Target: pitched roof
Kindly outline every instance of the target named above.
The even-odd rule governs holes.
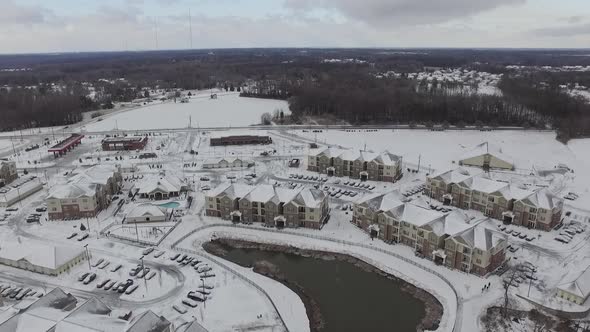
[[[71,199],[83,197],[93,197],[96,193],[96,185],[92,184],[82,183],[67,183],[65,184],[58,184],[54,186],[50,189],[48,194],[47,199]]]
[[[209,332],[195,320],[182,327],[181,326],[178,330],[177,328],[177,332]]]
[[[556,207],[563,205],[563,200],[557,197],[551,192],[548,189],[544,188],[533,193],[527,197],[523,199],[524,202],[531,205],[548,210],[550,210]]]
[[[368,208],[374,211],[387,211],[399,206],[403,205],[402,200],[402,195],[397,191],[393,191],[388,193],[382,194],[383,193],[372,194],[364,197],[357,201],[357,204],[364,205]]]
[[[473,226],[469,224],[470,219],[463,211],[454,210],[442,218],[436,219],[435,221],[423,227],[430,228],[433,232],[439,236],[443,235],[454,236]]]
[[[165,213],[158,207],[154,205],[150,204],[143,204],[135,207],[129,212],[128,212],[126,216],[129,217],[135,217],[156,216],[165,216]]]
[[[488,154],[492,155],[496,158],[504,161],[508,163],[513,164],[512,160],[507,156],[503,153],[501,148],[492,144],[488,142],[484,142],[477,145],[472,149],[464,153],[458,160],[464,160]]]
[[[477,171],[469,170],[463,167],[459,167],[451,170],[447,170],[437,173],[433,174],[430,178],[435,179],[439,179],[443,181],[448,184],[453,183],[459,183],[477,175],[481,174],[481,171]]]
[[[0,246],[0,257],[14,261],[25,260],[34,265],[51,269],[56,269],[80,255],[84,253],[84,251],[81,247],[69,246],[60,246],[48,244],[32,240],[27,240],[20,243],[20,239],[14,242],[10,242],[4,241]]]
[[[155,192],[164,192],[168,193],[173,192],[177,192],[181,191],[182,187],[182,183],[180,179],[169,175],[159,175],[145,178],[137,184],[137,189],[140,194],[149,194]]]
[[[584,299],[588,298],[590,295],[590,266],[589,266],[575,278],[561,284],[557,286],[559,288]]]
[[[127,332],[160,332],[165,331],[170,327],[171,323],[165,318],[157,315],[150,310],[148,310],[139,316],[135,317],[130,324],[131,325],[127,330]]]
[[[485,251],[487,251],[495,247],[502,241],[506,239],[506,236],[498,232],[491,228],[486,225],[485,220],[476,224],[462,233],[460,233],[457,237],[463,240],[462,242],[466,244],[472,248],[476,248]]]
[[[324,148],[320,149],[316,149],[310,150],[309,155],[312,156],[318,156],[322,155],[331,158],[339,158],[343,160],[352,161],[374,161],[381,164],[386,165],[396,165],[401,159],[401,157],[393,154],[388,151],[384,151],[380,153],[376,153],[371,151],[351,150],[340,149],[334,148]]]
[[[500,190],[506,187],[508,187],[508,183],[501,182],[497,181],[481,176],[473,177],[460,182],[472,190],[474,190],[485,193],[489,194]]]
[[[319,208],[326,197],[326,195],[323,191],[315,189],[306,188],[300,192],[293,200],[300,205],[303,205],[310,208]]]
[[[429,224],[437,220],[442,220],[444,217],[444,215],[438,212],[422,207],[413,204],[407,203],[402,205],[388,211],[387,214],[389,214],[401,221],[403,221],[419,227]]]

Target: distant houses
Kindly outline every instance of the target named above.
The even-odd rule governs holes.
[[[448,214],[443,214],[415,204],[402,202],[402,197],[397,191],[388,193],[372,195],[361,200],[354,205],[352,222],[374,236],[391,243],[399,243],[412,247],[415,252],[441,265],[471,273],[483,276],[495,270],[504,262],[507,243],[505,236],[487,225],[486,220],[473,221],[460,211],[454,211]]]
[[[120,190],[122,182],[122,177],[118,168],[110,165],[98,165],[79,172],[66,181],[66,183],[58,184],[50,188],[46,201],[48,210],[48,215],[50,220],[63,219],[74,219],[94,217],[109,205],[112,197]]]
[[[540,189],[533,191],[505,182],[493,180],[479,172],[460,168],[455,169],[427,176],[425,194],[448,205],[452,205],[466,210],[471,209],[479,211],[485,215],[502,221],[507,224],[511,224],[548,231],[559,223],[563,207],[563,200],[557,197],[546,189]]]
[[[226,158],[213,159],[209,159],[204,161],[202,167],[204,169],[214,169],[235,168],[245,168],[254,166],[254,162],[249,160],[245,160],[240,158],[230,158],[226,157]]]
[[[258,222],[266,225],[280,227],[301,227],[319,229],[326,223],[329,217],[328,196],[321,190],[307,188],[301,189],[289,189],[267,185],[252,186],[237,184],[223,184],[206,194],[206,215],[244,223]]]
[[[335,149],[333,148],[324,148],[322,149],[314,149],[309,152],[307,159],[307,170],[338,177],[349,177],[359,179],[363,181],[369,180],[374,181],[395,182],[402,177],[402,157],[390,153],[386,151],[381,153],[376,153],[364,151]]]

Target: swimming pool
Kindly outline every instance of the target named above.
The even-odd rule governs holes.
[[[178,208],[180,205],[180,203],[176,202],[169,202],[164,204],[158,205],[157,206],[164,208],[173,208],[171,209]]]

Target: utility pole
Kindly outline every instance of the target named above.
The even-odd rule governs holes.
[[[419,155],[418,166],[418,173],[420,171],[421,159],[421,154]]]
[[[530,273],[529,284],[527,295],[527,297],[530,297],[530,292],[533,278],[534,274],[534,270],[531,269]]]
[[[193,49],[193,40],[192,23],[191,12],[190,7],[188,13],[189,24],[190,42],[190,49]]]
[[[137,222],[135,222],[135,226],[137,241],[139,244],[139,236]]]

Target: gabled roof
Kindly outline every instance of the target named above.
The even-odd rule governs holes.
[[[84,253],[83,248],[72,246],[58,246],[27,239],[26,241],[20,242],[9,242],[5,241],[0,244],[0,257],[14,261],[24,260],[36,266],[44,267],[50,269],[56,269],[75,258]]]
[[[506,239],[506,236],[487,226],[485,220],[476,224],[470,228],[456,236],[456,239],[460,242],[467,244],[470,248],[476,248],[484,251],[488,251],[493,248],[497,246],[500,242]]]
[[[436,235],[441,236],[443,235],[454,236],[473,226],[469,224],[470,219],[463,211],[454,210],[442,218],[437,219],[433,222],[424,226],[424,228],[432,230]]]
[[[150,217],[161,216],[159,217],[165,216],[165,213],[158,207],[154,205],[150,204],[143,204],[135,207],[125,216],[133,218],[136,217],[146,217],[146,216]]]
[[[372,194],[364,197],[357,201],[357,204],[365,206],[370,209],[376,212],[379,211],[387,211],[399,206],[403,205],[402,200],[402,195],[397,191],[393,191],[388,193],[382,194],[383,193]]]
[[[319,208],[326,197],[326,195],[323,191],[315,189],[306,188],[300,192],[294,199],[295,202],[300,205],[303,205],[310,208]]]
[[[535,193],[526,189],[513,184],[510,184],[510,185],[501,189],[500,191],[507,200],[513,199],[516,200],[520,200],[525,198]]]
[[[388,211],[385,213],[392,216],[398,220],[406,222],[416,226],[421,227],[431,223],[437,220],[443,220],[444,215],[438,212],[422,207],[413,204],[407,203],[402,205]]]
[[[177,332],[209,332],[195,320],[190,323],[177,329]]]
[[[501,148],[487,142],[484,142],[477,145],[472,149],[464,153],[459,159],[461,161],[488,154],[492,155],[496,158],[508,163],[513,164],[512,160],[507,156],[503,153]]]
[[[463,167],[459,167],[451,170],[448,170],[433,174],[430,178],[434,179],[441,180],[448,184],[455,183],[459,183],[482,173],[481,171],[477,171],[469,170]]]
[[[582,272],[576,277],[558,285],[558,288],[580,297],[586,300],[590,295],[590,265]]]
[[[325,156],[329,158],[339,158],[343,160],[352,161],[368,161],[366,162],[374,161],[380,164],[387,165],[396,165],[402,158],[387,151],[376,153],[371,151],[351,150],[340,149],[332,148],[324,148],[322,149],[316,149],[310,150],[309,155],[312,156]]]
[[[168,175],[161,175],[155,176],[147,177],[137,184],[138,192],[141,194],[150,194],[156,192],[163,192],[167,193],[174,192],[180,192],[182,188],[182,183],[180,179],[176,177]]]
[[[228,182],[221,184],[217,187],[207,193],[206,196],[211,197],[216,197],[222,195],[222,194],[227,196],[231,199],[240,199],[244,197],[256,187],[242,184],[232,184]]]
[[[148,310],[139,316],[135,317],[130,324],[130,326],[127,330],[127,332],[160,332],[165,331],[172,325],[166,318],[157,315],[150,310]]]
[[[489,194],[499,191],[504,188],[509,186],[508,183],[501,182],[497,181],[481,176],[469,178],[460,183],[464,185],[470,189]]]
[[[276,195],[274,186],[266,184],[257,186],[243,198],[247,200],[253,202],[259,202],[264,203],[268,202]]]
[[[81,183],[68,183],[66,184],[58,184],[54,186],[50,189],[48,194],[47,199],[73,199],[83,197],[93,197],[96,193],[97,186],[93,184]]]
[[[527,197],[521,200],[526,204],[532,205],[538,208],[542,208],[547,210],[551,210],[555,207],[559,207],[563,204],[563,200],[557,197],[551,192],[548,189],[544,188],[533,193]]]

